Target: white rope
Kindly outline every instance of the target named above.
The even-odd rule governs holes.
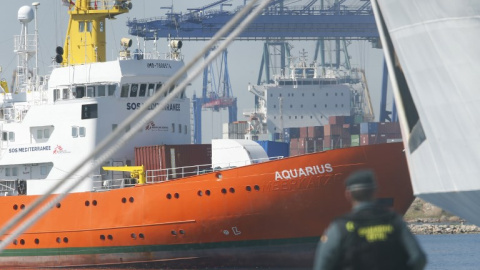
[[[261,0],[253,0],[240,11],[223,27],[217,32],[202,50],[194,58],[167,81],[158,92],[145,102],[145,104],[138,110],[127,118],[116,130],[100,143],[96,149],[87,157],[83,160],[68,174],[58,183],[47,191],[47,193],[42,196],[6,224],[0,231],[0,235],[4,235],[15,227],[14,231],[0,243],[0,252],[4,250],[6,246],[10,245],[13,240],[33,225],[36,221],[50,210],[67,195],[82,181],[89,175],[84,172],[78,180],[72,182],[64,192],[59,194],[50,200],[39,210],[35,212],[26,220],[21,225],[15,226],[42,204],[72,176],[80,170],[87,164],[94,160],[94,166],[99,166],[105,161],[117,150],[115,146],[121,145],[135,135],[137,131],[165,107],[165,105],[185,88],[194,78],[200,74],[207,65],[211,62],[261,13],[271,0],[265,0],[250,13],[255,4]],[[215,43],[228,33],[242,18],[246,17],[227,37],[221,44],[218,49],[213,51],[191,74],[152,110],[142,117],[142,115],[153,103],[158,101],[187,71],[195,65]],[[126,134],[121,135],[125,128],[138,119],[141,119]],[[94,157],[102,153],[99,158],[95,160]]]

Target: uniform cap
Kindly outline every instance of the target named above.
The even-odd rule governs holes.
[[[347,178],[345,183],[346,189],[351,191],[353,190],[374,189],[376,188],[376,182],[375,177],[373,172],[369,170],[363,170],[352,173],[348,178]]]

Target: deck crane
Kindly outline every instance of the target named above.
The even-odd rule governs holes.
[[[288,46],[284,41],[293,40],[308,40],[317,41],[317,47],[314,60],[320,57],[319,63],[323,65],[332,63],[325,63],[325,41],[333,41],[336,50],[335,61],[337,67],[340,62],[340,54],[342,50],[346,52],[344,48],[348,41],[355,40],[366,40],[372,43],[374,47],[378,47],[378,32],[369,0],[303,0],[307,3],[300,7],[297,0],[272,0],[263,13],[244,30],[237,40],[246,40],[265,41],[264,53],[259,74],[259,82],[264,75],[263,81],[270,81],[269,74],[272,69],[268,47],[274,45],[273,53],[282,55],[280,62],[284,63],[289,60],[288,51]],[[209,39],[236,14],[237,8],[227,12],[223,7],[234,1],[230,0],[219,0],[198,8],[190,8],[187,12],[161,18],[154,18],[138,20],[132,19],[127,22],[130,34],[148,39],[167,37],[171,35],[178,36],[185,40],[200,41]],[[382,101],[380,107],[380,121],[385,121],[388,117],[385,100],[387,91],[386,82],[388,76],[384,76],[382,92]],[[244,6],[247,0],[242,0]],[[214,8],[219,6],[219,10]]]

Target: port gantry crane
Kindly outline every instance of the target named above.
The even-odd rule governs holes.
[[[372,46],[380,48],[378,32],[369,0],[303,0],[306,4],[298,6],[291,5],[302,0],[272,0],[264,12],[253,21],[240,35],[236,40],[257,41],[264,41],[264,50],[257,82],[259,85],[262,81],[271,82],[270,71],[285,67],[290,55],[290,47],[286,40],[316,40],[315,61],[320,57],[319,64],[323,66],[333,64],[325,62],[325,42],[333,41],[335,45],[335,65],[338,69],[341,63],[341,52],[344,51],[345,67],[349,67],[349,57],[346,49],[347,41],[356,40],[366,40],[371,42]],[[234,0],[220,0],[198,8],[191,8],[185,13],[168,12],[165,17],[159,17],[144,19],[134,19],[127,21],[130,35],[142,37],[147,40],[153,40],[161,37],[178,36],[184,40],[197,41],[208,40],[224,25],[233,17],[240,7],[231,11],[224,10],[223,6],[231,6]],[[380,113],[380,121],[390,120],[386,108],[387,86],[387,70],[384,64]],[[204,87],[201,97],[194,101],[194,105],[200,106],[209,103],[205,87],[208,80],[205,76],[209,73],[204,71]],[[273,67],[271,59],[271,52],[275,52],[279,59],[280,67]],[[199,116],[195,116],[194,127],[200,130]],[[201,143],[201,135],[195,132],[194,143]],[[242,0],[244,6],[247,0]],[[197,114],[201,111],[197,108]],[[216,7],[220,9],[212,10]]]

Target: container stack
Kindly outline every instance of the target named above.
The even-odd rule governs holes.
[[[167,180],[167,174],[169,179],[179,178],[197,173],[197,170],[208,169],[211,163],[212,149],[211,144],[190,144],[188,145],[157,145],[151,146],[135,147],[135,165],[139,166],[143,165],[145,170],[155,170],[153,176],[155,182]],[[190,166],[192,167],[182,169],[181,171],[174,169],[176,168],[185,167]],[[198,165],[208,165],[208,166],[194,167]]]
[[[384,143],[401,140],[401,134],[398,122],[372,122],[358,123],[356,118],[349,116],[330,116],[328,125],[296,128],[288,128],[284,129],[284,140],[290,143],[290,155],[293,156],[333,149],[351,147],[363,145],[376,144]]]
[[[224,123],[223,128],[223,134],[222,138],[225,139],[245,139],[245,136],[249,128],[249,125],[247,121],[234,121],[236,122],[228,123]]]

